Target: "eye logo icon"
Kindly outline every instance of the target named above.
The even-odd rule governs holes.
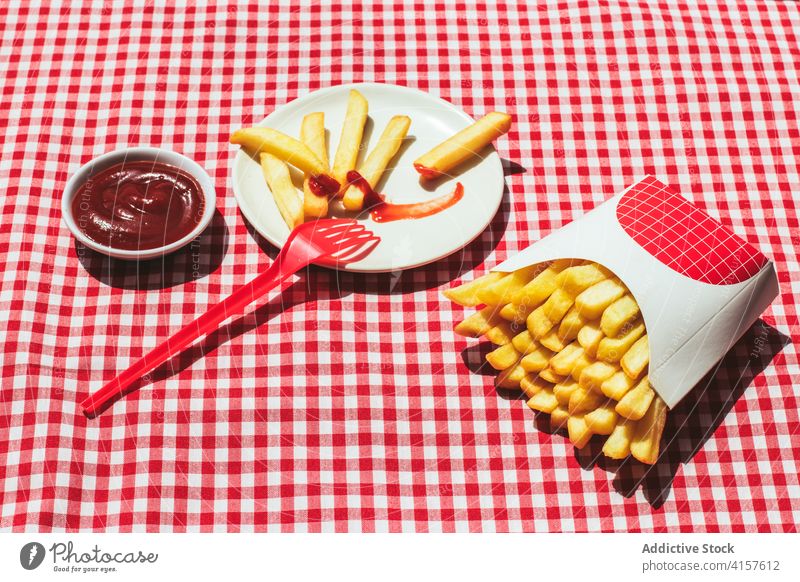
[[[43,545],[37,542],[30,542],[23,546],[20,552],[20,562],[23,568],[27,570],[33,570],[40,566],[45,557],[45,549]]]

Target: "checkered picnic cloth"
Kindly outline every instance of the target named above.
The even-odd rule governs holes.
[[[0,531],[86,531],[796,531],[800,516],[798,384],[800,125],[798,119],[800,6],[790,2],[722,3],[564,1],[530,5],[353,3],[327,8],[308,1],[201,7],[154,3],[0,5],[1,158],[0,283]],[[776,262],[782,294],[708,378],[669,417],[661,460],[651,469],[630,461],[610,464],[594,446],[577,453],[563,435],[548,433],[521,398],[497,391],[481,362],[487,346],[455,336],[451,330],[466,312],[439,295],[443,288],[478,275],[647,174],[657,175]],[[318,88],[358,80],[409,85],[443,97],[475,116],[494,109],[512,111],[516,124],[497,144],[507,172],[508,194],[489,229],[465,249],[428,267],[383,276],[341,273],[315,268],[145,379],[142,386],[93,421],[82,416],[77,401],[268,265],[276,252],[247,226],[231,194],[232,130],[259,121],[276,107]],[[218,212],[209,230],[185,251],[150,264],[120,263],[76,245],[60,218],[60,197],[67,178],[93,156],[136,143],[182,151],[206,168],[218,187]]]

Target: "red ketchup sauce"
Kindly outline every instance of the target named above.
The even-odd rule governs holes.
[[[414,166],[415,169],[423,178],[431,180],[437,178],[443,174],[438,171],[418,163],[415,163]]]
[[[323,174],[309,177],[309,187],[316,196],[325,197],[332,196],[338,193],[340,186],[338,182],[333,177]]]
[[[148,161],[132,161],[114,165],[89,178],[76,194],[72,204],[74,220],[85,235],[97,243],[122,250],[143,250],[156,248],[176,242],[190,233],[197,225],[203,216],[205,203],[201,187],[191,175],[177,167],[160,162]]]
[[[364,195],[364,209],[371,209],[370,216],[375,222],[380,223],[406,219],[416,219],[430,216],[451,207],[463,198],[464,191],[462,183],[457,183],[452,192],[428,201],[408,204],[394,204],[386,201],[384,196],[374,191],[367,180],[354,170],[347,173],[347,182],[360,190]]]

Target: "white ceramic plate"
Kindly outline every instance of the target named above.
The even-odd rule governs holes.
[[[392,115],[408,115],[412,121],[407,140],[376,189],[394,203],[410,203],[432,199],[450,192],[459,181],[464,185],[464,196],[458,203],[434,215],[424,218],[375,224],[367,215],[361,217],[367,227],[382,239],[370,256],[341,268],[357,272],[389,272],[423,265],[440,259],[462,248],[479,235],[489,224],[501,203],[504,187],[502,164],[499,156],[491,146],[462,168],[457,168],[449,179],[435,181],[434,187],[422,185],[412,163],[417,157],[471,123],[473,119],[448,102],[415,89],[392,85],[365,83],[327,88],[301,97],[277,109],[259,124],[298,137],[303,116],[316,111],[324,112],[328,138],[329,158],[333,159],[344,118],[350,88],[358,89],[369,102],[369,119],[365,132],[367,151],[371,150]],[[242,213],[260,235],[280,248],[285,242],[290,232],[278,210],[265,182],[259,166],[252,157],[240,150],[235,159],[233,170],[233,191]],[[333,209],[333,215],[346,215]]]

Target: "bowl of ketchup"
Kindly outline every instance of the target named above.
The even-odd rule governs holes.
[[[197,237],[209,224],[214,214],[216,198],[213,182],[204,169],[191,159],[172,151],[148,147],[134,147],[103,154],[84,165],[67,181],[62,200],[62,216],[67,226],[77,240],[93,250],[119,259],[140,260],[158,257],[180,249]]]

